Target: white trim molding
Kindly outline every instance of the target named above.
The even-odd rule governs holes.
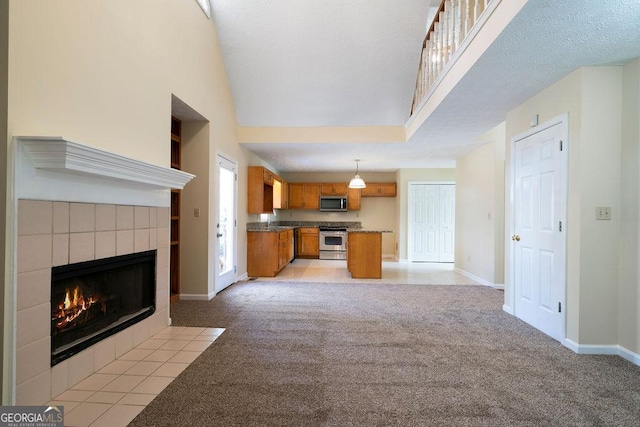
[[[38,169],[108,178],[142,184],[157,188],[169,189],[181,189],[196,176],[176,169],[174,169],[155,165],[126,157],[70,141],[60,136],[18,136],[14,138],[25,146],[34,165]]]
[[[616,355],[621,357],[636,365],[640,366],[640,354],[635,353],[619,345],[601,345],[579,344],[572,340],[567,338],[563,343],[566,347],[578,354],[585,355]]]
[[[454,267],[454,271],[463,275],[475,281],[476,281],[485,286],[491,287],[495,289],[504,290],[504,284],[495,284],[488,281],[480,277],[466,271],[457,267]]]

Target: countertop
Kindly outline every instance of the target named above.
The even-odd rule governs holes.
[[[366,229],[360,228],[358,229],[348,229],[347,231],[350,233],[392,233],[394,232],[390,230],[386,230]]]

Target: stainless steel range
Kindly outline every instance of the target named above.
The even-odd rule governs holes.
[[[346,227],[321,226],[319,229],[319,258],[322,259],[346,260],[346,251],[347,231]]]

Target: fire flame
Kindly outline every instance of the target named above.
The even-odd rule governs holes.
[[[63,327],[77,318],[94,304],[98,302],[94,296],[89,296],[85,298],[77,285],[71,292],[68,288],[66,291],[64,301],[58,306],[59,312],[53,319],[60,319],[56,324],[58,328]]]

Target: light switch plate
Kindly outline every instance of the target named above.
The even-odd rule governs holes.
[[[611,207],[596,207],[596,220],[611,220]]]

